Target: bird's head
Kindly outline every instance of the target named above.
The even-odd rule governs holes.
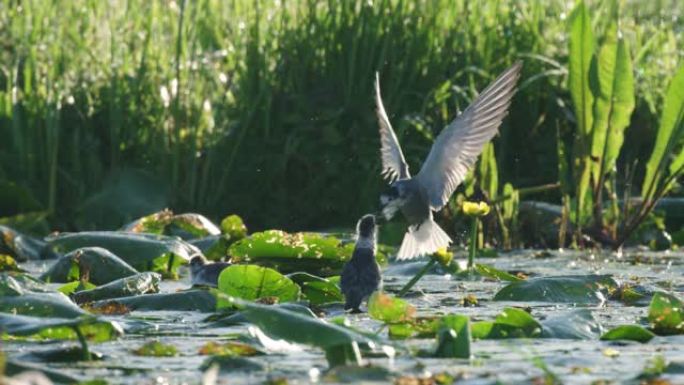
[[[207,263],[206,259],[202,256],[201,255],[197,255],[190,259],[189,264],[191,272],[195,273],[196,272]]]
[[[360,238],[373,238],[375,233],[376,227],[376,223],[375,216],[371,214],[367,214],[361,218],[357,224],[357,233]]]

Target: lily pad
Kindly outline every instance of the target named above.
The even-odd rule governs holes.
[[[58,291],[66,295],[70,295],[78,291],[88,290],[96,288],[97,286],[93,284],[86,281],[74,281],[63,285],[57,289]]]
[[[0,313],[0,327],[7,335],[27,337],[53,339],[78,339],[75,329],[77,327],[86,339],[97,342],[106,341],[118,337],[124,333],[121,327],[117,322],[103,320],[89,315],[72,318],[48,317],[37,317],[31,316]]]
[[[254,265],[233,265],[224,269],[219,276],[218,285],[218,290],[228,295],[249,300],[253,300],[268,297],[273,297],[277,298],[279,302],[296,301],[300,295],[300,288],[292,280],[272,269]],[[230,305],[224,301],[218,300],[218,307],[222,308]]]
[[[499,270],[489,265],[483,264],[475,264],[475,269],[481,276],[499,280],[513,282],[522,281],[522,279],[518,277],[501,270]]]
[[[406,301],[392,296],[376,290],[370,297],[368,301],[368,314],[373,318],[388,323],[399,323],[409,321],[415,317],[416,311],[415,307],[410,304]]]
[[[526,338],[534,338],[542,336],[542,325],[527,312],[521,309],[507,307],[492,321],[473,322],[472,329],[473,338],[486,339]]]
[[[82,316],[88,314],[76,305],[66,296],[60,292],[52,291],[26,278],[17,278],[4,274],[0,280],[0,292],[3,296],[0,302],[0,312],[41,317],[62,317],[66,318]]]
[[[47,251],[47,243],[38,239],[21,233],[7,226],[0,225],[0,253],[8,254],[18,261],[23,262],[30,260],[36,260],[54,258],[56,255]]]
[[[92,232],[65,233],[47,238],[50,246],[59,252],[66,253],[84,247],[103,247],[119,257],[134,268],[140,271],[150,270],[155,271],[175,271],[179,265],[188,261],[193,256],[201,253],[197,248],[177,238],[159,235],[105,231],[96,231]]]
[[[314,233],[300,233],[290,234],[277,230],[269,230],[263,232],[253,233],[249,237],[235,243],[230,247],[229,252],[233,257],[233,262],[247,262],[274,268],[286,274],[298,271],[302,271],[319,276],[327,276],[335,274],[339,274],[346,260],[350,258],[354,247],[352,243],[344,245],[338,238]]]
[[[0,254],[0,272],[11,271],[17,272],[21,271],[21,270],[14,259],[14,258],[9,255],[5,254]]]
[[[166,357],[170,357],[178,355],[178,351],[176,347],[172,345],[168,344],[164,344],[158,341],[151,341],[144,344],[138,348],[132,351],[134,355],[141,356]]]
[[[79,280],[83,277],[88,281],[96,285],[102,285],[121,278],[137,274],[138,272],[127,263],[109,251],[100,247],[85,247],[73,251],[65,255],[56,261],[40,278],[47,282],[68,282]]]
[[[220,224],[221,232],[229,236],[231,240],[238,240],[246,237],[247,233],[247,228],[244,223],[241,217],[233,214],[225,217]]]
[[[493,300],[500,301],[550,302],[585,304],[601,304],[605,302],[611,292],[618,288],[618,284],[610,275],[589,275],[585,276],[562,276],[533,278],[523,281],[513,282],[496,293]]]
[[[344,297],[340,290],[339,286],[332,279],[324,278],[301,272],[289,274],[287,277],[299,285],[301,289],[304,298],[314,305],[320,305],[335,302],[339,302],[344,301]]]
[[[78,303],[90,302],[104,299],[155,293],[159,292],[159,284],[161,277],[158,273],[144,272],[138,274],[113,281],[105,285],[87,290],[79,291],[73,295],[74,300]]]
[[[92,305],[95,309],[113,305],[122,305],[131,311],[135,310],[146,311],[166,310],[211,312],[216,309],[216,299],[214,295],[204,290],[190,290],[174,293],[166,293],[137,295],[107,300],[96,301]]]
[[[672,335],[684,333],[684,303],[673,295],[658,292],[654,295],[649,307],[648,318],[653,332],[659,335]]]
[[[572,339],[596,339],[602,332],[602,327],[591,311],[587,309],[579,309],[571,311],[546,319],[541,322],[542,328],[541,338]]]
[[[613,341],[620,340],[627,340],[645,343],[655,337],[655,334],[641,326],[637,325],[620,325],[610,330],[601,336],[601,340]]]
[[[187,241],[192,245],[198,248],[207,259],[217,261],[229,256],[228,250],[232,242],[230,238],[224,235],[214,235]]]
[[[440,320],[437,333],[437,348],[433,356],[447,358],[470,358],[471,353],[470,350],[471,338],[469,321],[469,317],[464,315],[452,314],[444,317]]]

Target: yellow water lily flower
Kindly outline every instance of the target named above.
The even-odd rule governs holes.
[[[466,215],[473,216],[484,216],[488,214],[490,210],[490,206],[485,202],[477,202],[465,201],[462,205],[462,210]]]
[[[447,266],[448,266],[451,261],[453,257],[453,253],[449,252],[446,248],[439,248],[432,256],[433,260],[434,259],[442,265],[446,267]]]

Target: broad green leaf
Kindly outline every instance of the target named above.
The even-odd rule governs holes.
[[[274,339],[279,339],[294,343],[315,346],[324,349],[330,357],[327,357],[332,366],[338,362],[341,348],[350,349],[347,353],[353,354],[353,360],[359,363],[361,358],[358,343],[379,348],[369,337],[342,326],[325,322],[319,319],[293,312],[280,307],[262,305],[226,296],[219,293],[220,296],[224,296],[226,300],[241,309],[241,313],[252,323],[258,327],[267,335]]]
[[[216,235],[190,240],[188,241],[190,244],[198,248],[207,259],[215,261],[219,261],[228,256],[229,256],[229,247],[233,241],[232,239],[225,235]]]
[[[172,345],[168,344],[164,344],[158,341],[149,341],[144,344],[138,348],[132,351],[133,354],[139,356],[166,357],[172,357],[178,355],[178,351],[176,347]]]
[[[162,310],[212,312],[216,310],[216,297],[208,291],[202,290],[190,290],[181,292],[138,295],[98,301],[94,302],[92,306],[96,309],[100,308],[104,308],[111,305],[122,305],[129,310],[150,311]]]
[[[654,295],[649,307],[648,318],[653,332],[659,335],[665,335],[684,334],[684,304],[676,296],[659,292]]]
[[[48,282],[58,282],[63,283],[78,280],[83,276],[88,281],[96,285],[102,285],[121,278],[137,274],[138,272],[127,263],[109,251],[100,247],[85,247],[73,251],[61,257],[41,276],[41,280]]]
[[[681,65],[671,80],[666,94],[662,113],[654,147],[646,167],[646,171],[642,187],[641,195],[643,199],[648,200],[652,198],[656,190],[650,186],[657,187],[664,176],[668,158],[675,149],[681,142],[684,137],[684,98],[684,65]],[[669,166],[670,174],[679,173],[684,163],[684,146]]]
[[[290,279],[284,276],[275,270],[255,265],[233,265],[224,269],[219,276],[218,283],[218,290],[230,296],[248,300],[252,300],[269,297],[276,297],[279,302],[295,301],[299,299],[300,293],[300,288]],[[219,300],[217,303],[219,309],[228,306],[227,302]]]
[[[229,252],[235,262],[248,262],[273,268],[284,273],[301,271],[320,276],[338,274],[346,261],[350,258],[353,251],[354,245],[350,244],[343,245],[340,240],[335,237],[312,233],[298,233],[290,234],[277,230],[270,230],[254,234],[231,245]]]
[[[101,247],[118,256],[132,267],[141,271],[156,269],[168,270],[169,255],[174,255],[174,262],[170,270],[175,270],[179,264],[189,260],[193,256],[199,253],[198,249],[190,244],[173,237],[139,233],[128,233],[104,231],[95,231],[93,232],[65,233],[47,238],[49,245],[59,252],[66,253],[85,247]]]
[[[499,290],[493,298],[497,301],[554,302],[584,304],[601,304],[608,298],[610,293],[618,288],[618,284],[610,275],[589,275],[585,276],[562,276],[533,278],[523,281],[514,282]]]
[[[470,358],[470,350],[471,338],[469,320],[468,316],[455,314],[444,316],[440,321],[437,333],[437,347],[434,353],[435,357],[452,358]]]
[[[46,287],[42,283],[35,281],[26,275],[22,275],[12,276],[7,273],[3,273],[0,277],[0,294],[3,298],[0,302],[0,312],[43,317],[62,317],[66,318],[77,317],[88,314],[87,312],[81,309],[66,296],[59,292],[53,291]]]
[[[10,273],[4,272],[0,274],[0,296],[15,296],[24,294],[29,292],[44,293],[50,293],[55,292],[43,282],[36,279],[27,274],[21,273]]]
[[[591,148],[590,138],[593,121],[592,107],[594,102],[594,97],[591,89],[592,73],[591,69],[594,58],[595,39],[593,34],[591,20],[588,10],[583,2],[579,2],[571,14],[569,20],[570,25],[568,83],[577,121],[577,129],[573,151],[573,168],[575,175],[577,207],[580,217],[576,218],[577,223],[581,223],[590,210],[588,189],[589,185],[591,160],[590,156]]]
[[[521,309],[507,307],[492,321],[475,322],[472,326],[472,337],[480,339],[496,339],[519,338],[536,338],[541,336],[542,330],[542,325],[528,313]]]
[[[489,265],[483,264],[475,264],[475,270],[482,276],[494,279],[513,282],[520,281],[523,280],[516,276],[510,274],[504,271],[499,270]]]
[[[35,317],[31,316],[0,313],[0,329],[3,333],[14,336],[18,336],[51,339],[76,339],[77,335],[73,328],[78,327],[86,338],[96,342],[109,340],[117,337],[123,334],[122,328],[118,323],[107,321],[88,315],[83,315],[72,318],[46,317]]]
[[[78,291],[87,290],[93,289],[97,287],[97,286],[88,282],[80,281],[74,281],[65,284],[58,288],[58,291],[66,295],[70,295]]]
[[[601,336],[601,340],[615,341],[618,340],[628,340],[640,342],[645,343],[649,341],[656,336],[655,334],[641,326],[637,325],[620,325],[610,330]]]
[[[7,226],[0,225],[0,253],[8,254],[13,257],[16,261],[23,262],[30,260],[37,260],[57,256],[46,249],[47,243],[43,241],[21,233]]]
[[[340,290],[338,284],[329,279],[315,276],[307,273],[300,272],[289,274],[287,277],[289,278],[300,286],[304,298],[314,305],[319,305],[334,302],[340,302],[344,301],[344,297]]]
[[[167,209],[162,211],[143,217],[123,227],[122,231],[138,233],[146,233],[173,236],[177,236],[185,240],[193,239],[220,234],[220,229],[212,222],[202,215],[194,213],[175,214]]]
[[[229,215],[222,220],[220,224],[220,228],[222,233],[230,236],[231,240],[238,240],[246,237],[247,233],[247,228],[244,223],[241,217],[237,215]]]
[[[591,311],[587,309],[579,309],[577,310],[569,311],[546,319],[541,322],[542,328],[541,338],[570,339],[595,339],[602,333],[602,327]]]
[[[131,296],[155,293],[159,292],[159,284],[161,277],[158,273],[144,272],[135,275],[119,279],[98,287],[76,292],[73,296],[74,300],[78,303],[83,303],[112,298]]]
[[[618,37],[617,20],[613,20],[608,29],[604,40],[598,54],[597,65],[597,75],[598,79],[597,96],[594,105],[594,117],[592,135],[592,147],[591,152],[593,160],[592,169],[592,178],[594,186],[598,184],[602,173],[607,173],[613,169],[624,139],[624,130],[629,125],[632,112],[635,104],[633,71],[628,47],[624,38]]]
[[[409,321],[415,318],[416,308],[406,301],[384,293],[380,291],[375,291],[370,297],[368,301],[368,315],[375,319],[387,323],[399,323]]]

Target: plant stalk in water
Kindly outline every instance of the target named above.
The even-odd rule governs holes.
[[[73,329],[75,332],[78,338],[80,343],[84,361],[90,361],[92,357],[91,356],[88,345],[87,340],[83,334],[79,326],[74,326]]]
[[[470,272],[473,269],[475,256],[477,251],[478,230],[479,224],[479,217],[475,216],[472,218],[471,231],[471,237],[470,241],[467,268]]]
[[[403,297],[426,273],[434,266],[437,261],[432,257],[419,272],[400,290],[398,294],[399,297]]]

